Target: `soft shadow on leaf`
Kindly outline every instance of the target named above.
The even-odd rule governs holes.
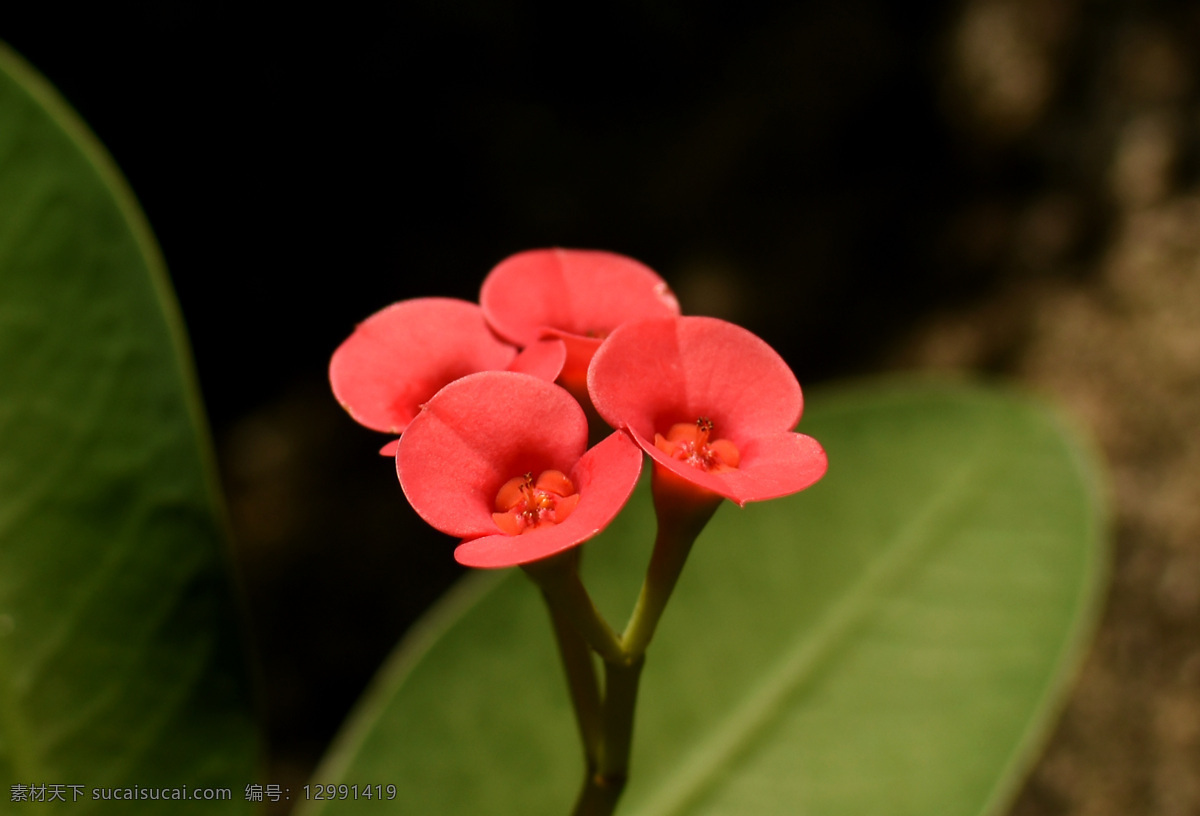
[[[93,788],[148,789],[117,805],[123,813],[235,813],[251,810],[242,790],[254,777],[257,750],[227,574],[224,518],[212,477],[210,448],[193,381],[187,347],[159,253],[139,208],[106,153],[45,80],[0,43],[0,366],[0,729],[0,783],[10,798],[18,786],[57,785],[65,801],[30,803],[38,812],[109,813],[114,803],[93,800]],[[183,788],[190,793],[209,786],[232,789],[224,801],[148,801],[149,788]]]
[[[630,787],[618,811],[625,816],[745,814],[995,814],[1005,807],[1043,742],[1095,622],[1108,562],[1105,519],[1094,461],[1057,417],[1035,402],[997,389],[962,385],[885,383],[810,394],[801,430],[818,438],[829,452],[830,470],[823,482],[795,497],[746,507],[724,506],[699,540],[648,655],[638,713]],[[544,611],[531,584],[516,575],[479,577],[454,592],[392,657],[316,775],[315,781],[397,785],[396,800],[309,802],[298,811],[306,816],[382,812],[457,814],[568,813],[583,763]],[[586,546],[585,578],[605,615],[620,626],[633,603],[653,532],[652,511],[644,488],[609,531]]]

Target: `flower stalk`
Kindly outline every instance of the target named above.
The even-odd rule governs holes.
[[[545,595],[556,640],[563,665],[584,751],[586,767],[590,775],[599,768],[603,741],[603,722],[601,712],[601,695],[591,649],[567,618],[558,609]]]
[[[524,569],[540,587],[554,615],[570,623],[583,641],[604,660],[611,663],[624,663],[627,659],[626,653],[614,632],[595,607],[580,578],[577,567],[578,559],[578,549],[565,552],[558,556],[523,565]]]
[[[578,575],[578,549],[523,567],[543,591],[554,625],[585,750],[585,775],[572,816],[611,816],[628,779],[638,687],[647,649],[696,539],[724,498],[691,484],[665,468],[655,467],[652,477],[652,489],[658,524],[655,545],[639,597],[624,634],[618,639],[592,602]],[[599,686],[589,648],[599,655],[603,663],[603,690]]]
[[[652,487],[658,523],[655,545],[637,603],[622,637],[622,647],[628,657],[641,657],[652,638],[667,602],[674,589],[695,540],[722,501],[722,497],[691,485],[665,468],[655,466],[652,477]]]

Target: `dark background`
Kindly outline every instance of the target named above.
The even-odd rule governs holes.
[[[782,352],[806,387],[841,377],[901,368],[946,369],[1014,378],[1067,405],[1095,434],[1115,467],[1118,573],[1099,641],[1048,755],[1015,805],[1018,813],[1200,814],[1200,524],[1191,513],[1200,461],[1178,438],[1194,428],[1200,316],[1194,196],[1200,162],[1200,11],[1187,2],[980,0],[910,3],[858,0],[760,3],[736,10],[715,2],[620,2],[568,11],[553,2],[338,4],[314,13],[193,2],[0,11],[0,36],[45,74],[98,134],[127,176],[161,242],[188,325],[237,534],[237,560],[260,651],[272,781],[302,780],[379,662],[413,620],[457,575],[449,541],[427,530],[404,504],[390,463],[373,452],[384,440],[352,423],[332,400],[324,376],[330,353],[363,317],[398,299],[434,294],[474,299],[485,272],[513,251],[552,245],[621,251],[653,266],[674,286],[686,312],[718,315],[746,325]],[[1189,479],[1164,511],[1147,511],[1146,497]],[[1126,363],[1094,350],[1131,346]],[[1150,253],[1162,268],[1123,262]],[[1143,408],[1152,391],[1166,416]],[[1177,333],[1156,346],[1165,319]]]

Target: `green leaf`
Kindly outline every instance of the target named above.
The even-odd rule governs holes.
[[[888,384],[811,395],[802,428],[826,445],[831,467],[825,480],[802,494],[741,509],[727,503],[699,539],[647,657],[638,709],[630,785],[618,812],[624,816],[746,814],[903,815],[995,814],[1006,805],[1039,749],[1096,617],[1106,565],[1105,525],[1093,463],[1055,416],[1033,402],[1000,391],[966,386]],[[397,798],[385,808],[363,801],[310,802],[304,816],[382,812],[456,814],[568,813],[581,778],[582,756],[540,597],[518,574],[477,577],[451,595],[393,657],[315,778],[320,782],[397,785]],[[653,516],[643,489],[613,528],[586,548],[585,579],[609,620],[624,623],[649,553]]]
[[[44,786],[46,800],[61,792],[65,802],[29,806],[41,812],[234,813],[245,810],[244,785],[253,778],[256,751],[240,645],[233,622],[224,519],[212,476],[211,457],[180,322],[157,247],[133,198],[103,149],[47,83],[0,43],[0,440],[0,785],[0,800],[16,799],[21,786]],[[191,796],[204,787],[232,788],[226,801],[151,801],[149,789],[184,787]],[[135,802],[95,801],[94,788],[134,788]]]

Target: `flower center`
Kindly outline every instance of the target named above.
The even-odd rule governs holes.
[[[694,423],[678,423],[672,426],[665,437],[660,434],[655,434],[655,444],[658,449],[675,459],[707,472],[719,473],[737,468],[741,457],[737,447],[727,439],[711,439],[715,425],[709,417],[699,417]]]
[[[498,527],[507,535],[519,535],[543,525],[554,525],[562,522],[572,513],[579,501],[579,495],[569,478],[557,470],[546,470],[535,481],[531,472],[508,480],[497,493],[493,518]]]

